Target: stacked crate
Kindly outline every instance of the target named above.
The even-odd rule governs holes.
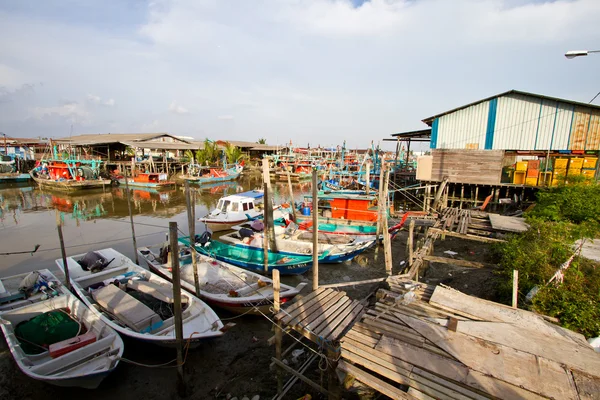
[[[583,166],[584,159],[582,158],[570,158],[568,164],[568,169],[567,176],[576,176],[581,175],[581,173]]]
[[[554,161],[552,180],[552,185],[554,186],[564,181],[566,175],[567,167],[569,159],[565,158],[555,158]]]
[[[597,157],[592,157],[588,156],[583,159],[583,164],[581,172],[581,174],[587,177],[588,178],[592,179],[595,177],[596,171],[596,166],[598,159]]]
[[[516,162],[515,167],[515,169],[513,177],[513,184],[525,184],[526,179],[527,167],[528,164],[527,161],[519,161],[521,162]]]
[[[531,186],[536,186],[538,182],[539,170],[540,161],[538,160],[529,160],[527,163],[527,171],[525,180],[525,184]]]

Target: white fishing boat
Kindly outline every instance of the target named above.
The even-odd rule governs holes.
[[[97,388],[103,379],[116,368],[123,353],[123,342],[119,335],[99,317],[88,309],[85,304],[63,287],[55,276],[47,270],[0,279],[0,301],[2,305],[0,313],[0,325],[11,353],[20,370],[29,377],[57,386],[70,387]]]
[[[73,290],[92,311],[119,333],[135,339],[159,345],[171,347],[176,344],[173,310],[173,289],[171,283],[155,274],[135,264],[132,260],[111,248],[86,253],[66,258]],[[182,305],[183,333],[184,340],[192,347],[196,346],[203,340],[221,336],[223,325],[216,313],[200,299],[182,291],[181,301]],[[57,259],[56,264],[64,271],[63,259]]]
[[[326,263],[339,263],[352,259],[373,245],[376,241],[372,236],[367,239],[363,238],[359,239],[358,238],[336,235],[319,234],[318,253],[322,258],[319,262]],[[278,253],[297,255],[303,255],[312,254],[313,250],[312,236],[312,232],[300,231],[295,223],[290,222],[288,227],[275,226],[275,243]],[[248,247],[263,248],[264,226],[257,228],[255,223],[250,223],[246,222],[232,227],[235,231],[231,233],[219,236],[219,240],[233,244],[240,247]]]
[[[231,227],[246,221],[255,219],[263,215],[262,204],[257,201],[264,196],[263,190],[255,190],[246,192],[222,197],[218,202],[217,207],[208,214],[198,220],[206,224],[207,228],[215,232],[231,229]]]
[[[191,249],[181,244],[179,250],[181,286],[191,293],[197,295],[212,306],[217,306],[238,314],[252,314],[269,313],[273,302],[273,283],[271,279],[261,275],[201,254],[197,254],[197,272],[200,288],[200,292],[196,294],[193,268],[191,261]],[[166,253],[166,244],[138,248],[138,253],[146,262],[150,270],[172,281],[170,257]],[[301,283],[294,287],[281,283],[280,288],[280,301],[284,303],[291,300],[302,290],[306,283]]]

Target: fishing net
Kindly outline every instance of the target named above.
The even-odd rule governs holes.
[[[174,316],[174,304],[165,302],[156,298],[149,294],[134,290],[128,289],[127,288],[126,292],[133,297],[151,309],[157,314],[158,314],[163,321],[170,318]],[[187,307],[187,303],[182,303],[182,311],[185,311]]]
[[[15,333],[20,342],[23,351],[27,354],[39,354],[45,351],[49,345],[75,337],[80,331],[80,326],[78,322],[74,320],[64,312],[60,311],[50,311],[18,324],[15,329]]]

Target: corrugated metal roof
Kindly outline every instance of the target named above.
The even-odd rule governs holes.
[[[126,141],[135,142],[142,141],[146,141],[163,137],[169,137],[189,144],[189,141],[184,139],[180,139],[168,133],[129,133],[125,134],[121,133],[108,133],[106,134],[87,134],[79,135],[57,139],[55,141],[63,143],[68,143],[76,145],[89,145],[115,143]]]
[[[199,148],[197,144],[189,143],[174,143],[170,142],[136,141],[131,142],[127,141],[120,141],[118,142],[134,148],[158,149],[159,150],[198,150]]]
[[[600,106],[581,102],[574,101],[566,99],[559,98],[528,92],[516,90],[512,90],[505,92],[482,99],[444,112],[421,120],[428,125],[431,126],[434,119],[454,112],[460,110],[467,108],[471,106],[497,98],[511,94],[530,96],[553,101],[556,102],[561,102],[571,104],[577,106],[584,106],[590,108],[600,109]]]
[[[423,138],[430,138],[431,136],[431,128],[427,128],[429,129],[425,129],[405,132],[397,133],[392,134],[393,137],[402,139]]]

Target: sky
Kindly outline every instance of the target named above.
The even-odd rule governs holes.
[[[162,132],[199,138],[255,141],[265,137],[268,144],[336,145],[345,140],[349,147],[368,147],[393,133],[425,128],[422,119],[494,94],[515,89],[588,103],[600,89],[600,54],[568,60],[563,56],[567,50],[600,50],[600,0],[541,1],[537,0],[57,0],[0,0],[0,132],[16,137],[60,137],[90,133],[143,133]]]

